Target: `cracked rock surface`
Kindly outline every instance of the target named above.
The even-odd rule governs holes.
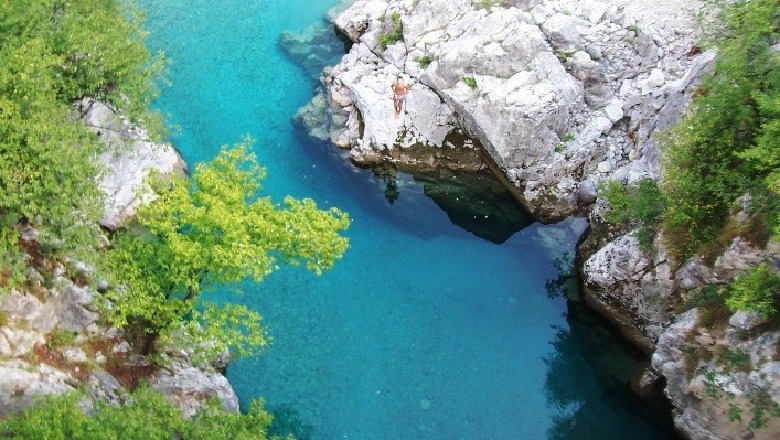
[[[652,135],[674,121],[687,101],[691,86],[712,60],[713,54],[694,55],[694,22],[687,11],[698,3],[663,0],[574,1],[570,0],[515,1],[507,8],[476,9],[471,0],[358,0],[334,18],[335,27],[355,44],[337,65],[324,71],[322,92],[297,116],[314,136],[349,150],[351,159],[358,163],[387,155],[387,151],[421,145],[441,149],[448,133],[461,128],[480,143],[500,171],[515,186],[527,208],[540,220],[552,221],[572,214],[591,201],[580,199],[578,188],[609,178],[629,181],[658,176],[660,155]],[[400,73],[411,85],[403,116],[395,118],[390,85]],[[395,29],[394,14],[402,26],[403,38],[382,47]]]

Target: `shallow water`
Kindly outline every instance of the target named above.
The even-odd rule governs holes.
[[[334,269],[318,277],[297,268],[284,268],[261,284],[243,284],[244,295],[233,299],[249,305],[262,313],[274,339],[268,353],[258,359],[243,359],[229,366],[228,375],[244,407],[252,398],[263,397],[282,423],[294,428],[300,438],[327,439],[624,439],[655,439],[669,437],[657,415],[646,415],[634,404],[625,384],[642,366],[609,330],[568,310],[566,299],[547,290],[545,282],[560,276],[552,260],[572,251],[582,224],[574,219],[556,226],[532,225],[498,246],[452,225],[446,216],[410,178],[401,178],[399,199],[391,205],[385,200],[382,185],[368,173],[353,170],[328,152],[296,135],[289,118],[312,96],[314,82],[279,50],[278,37],[285,30],[299,31],[320,19],[336,0],[226,0],[218,3],[205,0],[139,1],[147,15],[151,48],[164,50],[172,63],[168,77],[174,85],[164,89],[157,105],[180,130],[173,140],[189,164],[211,159],[222,144],[237,142],[248,135],[256,139],[253,148],[269,171],[265,190],[279,200],[286,194],[314,198],[321,207],[337,206],[351,214],[351,248]],[[615,373],[605,369],[619,365]]]

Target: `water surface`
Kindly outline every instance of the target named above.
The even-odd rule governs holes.
[[[645,416],[633,403],[622,375],[602,374],[604,365],[620,365],[626,377],[635,374],[639,363],[623,349],[605,348],[616,343],[614,334],[596,324],[578,327],[599,329],[594,336],[577,330],[564,298],[550,291],[548,281],[560,276],[553,260],[572,250],[582,225],[574,220],[555,226],[532,225],[498,246],[452,225],[446,216],[410,178],[399,177],[400,197],[391,205],[384,197],[382,185],[368,173],[353,170],[317,145],[310,144],[295,133],[289,119],[312,95],[315,83],[280,51],[277,40],[283,31],[299,31],[320,20],[336,0],[170,0],[164,1],[140,0],[146,10],[151,48],[164,50],[172,62],[169,77],[174,85],[165,89],[157,105],[180,130],[173,141],[190,165],[213,157],[222,144],[238,142],[247,135],[255,138],[254,150],[269,172],[265,190],[279,201],[285,195],[314,198],[321,207],[337,206],[351,214],[351,248],[334,269],[319,278],[298,268],[284,268],[261,284],[243,284],[244,295],[235,299],[261,312],[274,340],[263,358],[239,360],[230,366],[227,373],[244,407],[254,398],[263,397],[282,423],[294,428],[301,439],[542,439],[547,438],[654,439],[667,437],[655,418]]]

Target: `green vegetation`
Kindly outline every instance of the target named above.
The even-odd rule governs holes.
[[[248,354],[266,344],[258,315],[242,306],[202,304],[200,308],[195,307],[203,290],[218,285],[236,283],[247,277],[259,282],[282,263],[296,265],[301,264],[318,274],[331,267],[347,248],[348,240],[337,233],[350,225],[347,215],[336,209],[321,212],[312,200],[286,198],[283,208],[258,194],[265,172],[243,144],[231,149],[224,148],[211,163],[197,165],[191,179],[181,178],[168,181],[154,180],[151,185],[160,196],[155,202],[138,208],[136,227],[115,237],[114,244],[103,260],[109,273],[117,273],[116,287],[105,294],[111,303],[104,315],[117,327],[143,328],[147,336],[145,352],[149,352],[155,339],[183,326],[193,341],[184,341],[189,345],[209,347],[202,352],[207,356],[218,353],[229,347],[238,355]]]
[[[432,59],[428,54],[415,58],[415,60],[422,68],[426,68],[431,64],[432,60]]]
[[[739,0],[720,9],[710,37],[719,54],[713,71],[705,77],[696,92],[689,111],[671,131],[664,143],[662,188],[649,181],[627,189],[614,182],[601,189],[613,210],[604,217],[613,222],[638,221],[642,228],[649,230],[660,226],[670,257],[679,264],[697,254],[707,259],[717,255],[739,235],[759,246],[765,245],[771,236],[780,237],[780,53],[771,47],[780,41],[780,0]],[[692,304],[699,307],[702,325],[709,327],[724,323],[730,314],[739,310],[758,312],[765,318],[776,318],[780,300],[780,276],[769,264],[765,263],[749,269],[728,284],[706,286],[696,294]],[[728,416],[731,421],[742,421],[744,407],[752,414],[747,429],[755,430],[765,426],[769,417],[780,417],[780,408],[763,389],[752,389],[740,405],[729,387],[735,382],[734,371],[749,372],[754,368],[749,355],[744,350],[724,348],[717,358],[719,374],[710,369],[701,373],[709,397],[728,402]],[[697,355],[692,364],[703,358]]]
[[[638,220],[639,228],[636,234],[640,245],[644,249],[650,249],[655,230],[665,212],[667,203],[661,190],[652,179],[641,179],[636,186],[626,187],[615,181],[600,184],[600,193],[610,204],[611,210],[604,213],[605,220],[614,223],[627,223],[633,220]]]
[[[377,40],[382,50],[386,50],[389,46],[399,41],[403,41],[403,26],[399,12],[392,12],[391,17],[391,30],[386,33],[379,33]]]
[[[75,103],[85,98],[109,103],[132,122],[159,132],[160,118],[146,111],[163,67],[163,57],[148,54],[140,27],[140,16],[131,3],[117,0],[23,1],[0,0],[0,253],[0,290],[21,286],[27,266],[36,267],[44,278],[53,276],[53,266],[75,260],[96,268],[94,273],[73,275],[81,283],[93,282],[96,275],[109,281],[110,286],[97,301],[102,303],[104,320],[126,330],[126,337],[137,336],[148,355],[158,340],[183,347],[201,356],[196,361],[209,361],[226,350],[239,356],[258,352],[268,342],[258,314],[241,305],[202,302],[203,290],[249,278],[260,281],[280,264],[302,265],[318,274],[331,267],[347,248],[348,240],[338,234],[349,225],[349,217],[336,209],[319,210],[313,200],[286,198],[282,207],[259,194],[264,173],[245,145],[223,150],[211,163],[198,165],[191,179],[152,177],[147,183],[160,195],[155,202],[138,208],[136,224],[112,234],[109,245],[101,244],[97,222],[104,208],[96,182],[102,172],[95,159],[104,149],[94,134],[77,118]],[[180,412],[156,393],[141,388],[119,408],[98,401],[89,418],[81,410],[82,395],[48,399],[23,414],[0,421],[0,438],[98,438],[265,439],[271,417],[256,403],[247,414],[225,414],[215,403],[185,422]],[[49,350],[74,343],[75,333],[54,331],[46,340]],[[38,233],[35,239],[20,240],[21,229],[29,225]],[[10,321],[8,314],[0,311],[0,326]]]
[[[780,168],[780,139],[777,135],[780,122],[780,56],[769,48],[780,40],[780,0],[737,1],[719,14],[724,27],[716,42],[719,52],[714,72],[703,81],[692,104],[690,114],[673,129],[664,153],[665,181],[664,190],[675,203],[666,213],[664,223],[670,249],[675,257],[685,259],[715,243],[726,225],[731,210],[737,198],[748,192],[771,202],[753,208],[770,216],[770,226],[775,229],[778,223],[777,214],[771,210],[776,204],[777,178]]]
[[[476,10],[485,9],[489,9],[493,7],[499,7],[508,8],[512,5],[509,0],[472,0],[472,5]]]
[[[67,2],[31,0],[0,2],[0,145],[0,261],[0,290],[19,282],[25,267],[17,244],[19,227],[32,225],[39,232],[39,241],[58,255],[70,254],[86,260],[86,252],[96,240],[95,220],[100,216],[100,195],[94,179],[100,172],[94,158],[102,149],[101,145],[83,124],[70,118],[74,100],[90,96],[121,108],[135,120],[151,121],[144,109],[153,95],[153,83],[162,67],[161,56],[151,57],[144,45],[137,11],[116,0],[74,0]]]
[[[633,33],[635,35],[633,36],[638,36],[640,34],[640,30],[637,24],[635,23],[633,23],[627,26],[627,30]]]
[[[765,318],[773,317],[777,313],[780,300],[780,275],[766,264],[762,264],[749,270],[735,279],[727,291],[726,305],[732,311],[752,311],[760,313]]]
[[[736,1],[718,11],[716,31],[710,38],[720,52],[713,72],[704,78],[694,97],[688,113],[671,131],[664,143],[664,171],[662,191],[658,191],[649,183],[637,190],[622,189],[610,183],[604,194],[613,207],[613,221],[625,221],[627,217],[637,219],[645,230],[658,224],[662,227],[666,246],[672,258],[679,263],[695,255],[714,256],[728,245],[739,234],[757,245],[764,245],[771,235],[780,235],[780,88],[780,54],[770,47],[780,41],[780,0]],[[726,303],[731,310],[755,310],[767,316],[775,313],[780,291],[777,287],[777,276],[765,265],[743,275],[728,289]],[[739,223],[732,216],[739,211],[747,219]]]
[[[477,82],[476,78],[472,76],[464,76],[462,79],[465,84],[469,87],[473,89],[476,89],[478,85]]]
[[[263,409],[262,402],[253,402],[245,414],[224,412],[218,402],[211,402],[191,418],[185,419],[181,412],[156,391],[142,386],[125,399],[125,404],[117,407],[102,401],[94,401],[94,413],[87,416],[81,408],[83,397],[77,394],[44,398],[39,405],[24,412],[0,421],[0,439],[46,439],[50,440],[95,439],[134,440],[138,439],[165,440],[176,438],[184,440],[227,439],[265,440],[270,438],[281,439],[281,437],[269,437],[268,432],[272,417]]]
[[[727,389],[734,379],[733,377],[726,378],[726,383],[722,383],[723,377],[719,378],[716,372],[711,370],[707,370],[702,373],[704,386],[709,397],[720,400],[725,400],[729,403],[728,412],[729,421],[743,421],[743,408],[734,403],[736,395]],[[765,390],[758,390],[755,394],[747,399],[747,403],[751,416],[750,422],[748,424],[748,429],[752,431],[757,430],[767,425],[769,417],[780,417],[780,407]]]

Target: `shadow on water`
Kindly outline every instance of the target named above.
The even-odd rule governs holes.
[[[433,170],[424,170],[405,176],[410,177],[423,188],[423,193],[444,211],[452,223],[477,236],[497,244],[502,244],[518,231],[534,223],[533,217],[514,198],[502,185],[489,170],[485,169],[474,172],[438,168]],[[398,184],[398,174],[404,174],[388,167],[380,167],[372,170],[384,183],[385,188],[384,193],[389,203],[394,203],[403,193]]]
[[[546,282],[548,296],[552,298],[568,298],[566,318],[568,328],[557,326],[551,355],[544,359],[548,367],[545,387],[547,400],[550,405],[560,409],[560,415],[553,418],[553,426],[548,432],[548,439],[585,440],[614,438],[614,432],[621,432],[621,438],[644,439],[681,439],[674,429],[670,402],[663,396],[661,382],[641,398],[634,388],[649,365],[648,356],[620,337],[616,328],[577,299],[578,284],[573,269],[573,257],[567,252],[553,262],[559,275]],[[582,371],[583,364],[589,366],[588,371]],[[593,399],[593,395],[601,395],[599,400]]]

